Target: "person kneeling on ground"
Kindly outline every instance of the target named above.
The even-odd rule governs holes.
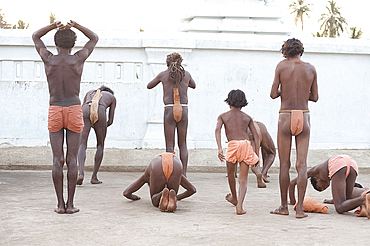
[[[153,206],[158,207],[163,212],[175,212],[177,208],[177,201],[188,197],[196,193],[196,189],[183,174],[183,167],[180,159],[174,155],[174,153],[165,152],[155,157],[146,169],[143,175],[126,189],[122,194],[127,198],[133,200],[138,200],[141,198],[133,194],[133,193],[140,189],[145,183],[148,183],[150,190],[150,194]],[[178,195],[177,195],[180,185],[186,189],[186,191]]]
[[[328,188],[331,181],[332,191],[333,203],[337,212],[341,214],[354,209],[359,206],[364,206],[367,218],[370,219],[370,191],[364,192],[360,195],[353,196],[355,181],[358,174],[358,169],[356,161],[347,155],[338,155],[330,158],[321,164],[311,168],[307,172],[307,177],[311,179],[311,183],[315,190],[320,191],[320,192]],[[295,204],[295,186],[297,182],[297,177],[290,182],[289,190],[290,204]]]

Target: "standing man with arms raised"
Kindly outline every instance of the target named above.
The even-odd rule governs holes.
[[[79,145],[79,138],[84,126],[81,105],[79,97],[81,77],[85,60],[89,57],[98,41],[98,36],[87,28],[80,25],[74,21],[70,21],[65,26],[58,21],[36,31],[32,36],[36,49],[44,63],[48,83],[50,98],[49,105],[48,127],[53,156],[53,165],[52,176],[58,202],[56,213],[74,213],[80,210],[75,208],[73,202],[77,178],[77,156]],[[41,39],[45,34],[58,27],[58,31],[55,34],[54,39],[58,54],[54,56],[47,48]],[[82,49],[71,55],[77,36],[71,29],[73,27],[82,32],[89,40]],[[68,199],[65,203],[63,196],[63,169],[65,159],[68,168],[67,176],[68,182]],[[64,139],[64,130],[66,130],[67,151],[66,158],[64,159],[63,145]]]
[[[296,159],[296,169],[298,173],[297,181],[298,195],[298,201],[296,209],[296,218],[302,218],[307,216],[303,210],[303,202],[306,190],[307,182],[307,158],[310,134],[310,116],[308,108],[308,101],[316,102],[318,99],[317,76],[315,68],[310,64],[302,61],[301,57],[304,51],[303,44],[297,39],[293,38],[287,40],[283,45],[281,51],[285,59],[278,63],[275,72],[275,76],[272,87],[270,97],[274,99],[280,96],[281,100],[281,107],[279,112],[278,131],[277,141],[280,164],[280,170],[279,177],[281,201],[281,206],[270,212],[274,214],[289,215],[287,198],[290,181],[289,170],[291,165],[290,160],[291,146],[292,136],[295,136],[297,158]]]
[[[179,53],[174,53],[167,55],[166,61],[168,69],[158,74],[152,81],[148,83],[147,88],[151,89],[158,85],[161,81],[163,85],[163,101],[165,105],[164,116],[164,128],[166,147],[166,152],[174,153],[175,139],[175,129],[177,128],[178,143],[180,154],[180,159],[183,165],[183,173],[186,178],[186,174],[188,159],[188,153],[186,140],[188,123],[188,108],[187,106],[188,102],[187,91],[189,87],[195,89],[196,85],[189,72],[185,71],[181,64],[183,59]]]

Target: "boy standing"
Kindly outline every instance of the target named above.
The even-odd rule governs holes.
[[[242,205],[246,194],[249,165],[255,169],[257,176],[258,188],[266,188],[258,163],[259,163],[258,155],[259,151],[259,136],[253,122],[252,118],[240,110],[240,109],[248,104],[244,92],[240,90],[233,90],[228,93],[228,98],[224,101],[230,105],[230,110],[218,116],[215,132],[216,141],[218,146],[218,158],[222,161],[226,160],[228,179],[231,193],[226,195],[226,200],[236,206],[236,213],[239,215],[247,213],[243,209]],[[224,156],[221,143],[221,130],[223,124],[225,127],[225,132],[229,143],[227,149],[226,156]],[[236,191],[236,183],[234,174],[238,161],[240,164],[239,187],[239,199],[237,198]],[[249,128],[255,140],[254,143],[254,150],[248,138],[247,128]]]

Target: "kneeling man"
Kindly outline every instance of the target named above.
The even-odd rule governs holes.
[[[143,175],[126,189],[122,194],[127,198],[133,200],[138,200],[141,198],[131,193],[138,191],[145,183],[148,183],[150,190],[150,194],[153,206],[158,207],[163,212],[175,212],[177,208],[177,201],[188,197],[196,193],[196,189],[187,179],[183,174],[183,167],[180,159],[174,155],[174,153],[165,152],[155,157],[146,169]],[[186,191],[178,195],[177,195],[180,185],[186,189]]]

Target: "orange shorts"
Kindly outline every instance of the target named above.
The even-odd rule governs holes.
[[[228,145],[227,150],[225,155],[226,161],[233,163],[244,161],[247,165],[255,165],[259,160],[258,156],[257,156],[253,150],[253,148],[248,140],[233,140],[228,143]]]
[[[347,178],[350,172],[350,167],[352,167],[356,172],[357,175],[358,173],[358,167],[356,162],[354,159],[347,155],[338,155],[330,158],[328,162],[329,176],[330,180],[334,174],[344,167],[347,167],[347,170],[345,178]]]
[[[83,129],[84,125],[83,118],[82,109],[81,105],[73,105],[69,107],[64,107],[52,105],[51,104],[49,108],[48,123],[48,130],[51,132],[56,132],[63,128],[68,129],[72,131],[77,133],[81,133]]]

